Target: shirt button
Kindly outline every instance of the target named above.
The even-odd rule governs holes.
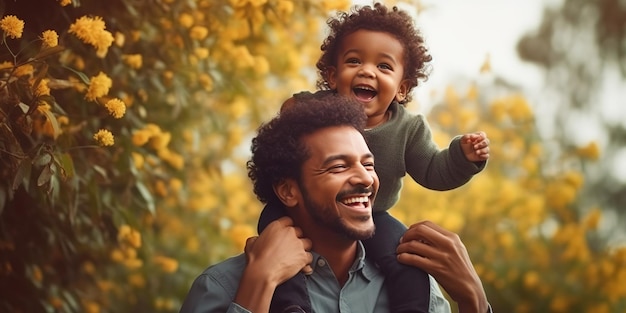
[[[323,267],[326,265],[326,261],[325,260],[320,258],[319,260],[318,258],[317,264],[318,266]]]

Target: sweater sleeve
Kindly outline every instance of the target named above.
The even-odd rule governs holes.
[[[461,186],[468,182],[473,176],[481,171],[486,166],[486,162],[472,162],[467,160],[462,151],[460,143],[461,136],[454,137],[447,148],[440,149],[433,140],[431,131],[427,121],[421,114],[416,117],[416,123],[411,128],[406,147],[405,156],[405,161],[407,173],[419,184],[429,189],[436,190],[450,190]]]

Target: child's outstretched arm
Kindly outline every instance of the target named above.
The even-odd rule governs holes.
[[[469,161],[474,162],[478,162],[488,160],[489,156],[489,144],[490,142],[485,132],[479,131],[480,132],[471,133],[463,135],[461,139],[461,147],[465,156]]]

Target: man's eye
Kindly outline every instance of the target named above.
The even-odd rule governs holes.
[[[367,163],[363,163],[363,166],[368,169],[372,169],[373,171],[374,167],[375,167],[373,162],[369,162]]]
[[[330,167],[329,166],[329,171],[333,172],[337,172],[345,170],[347,167],[346,165],[342,164],[337,164],[339,165],[334,165]]]

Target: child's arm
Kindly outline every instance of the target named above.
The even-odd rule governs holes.
[[[480,132],[471,133],[463,135],[461,139],[461,147],[465,156],[468,161],[474,162],[478,162],[488,160],[489,156],[489,140],[484,132],[480,131]]]

